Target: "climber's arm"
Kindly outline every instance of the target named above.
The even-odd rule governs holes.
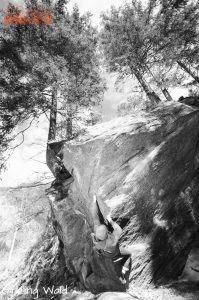
[[[112,235],[114,236],[114,241],[115,245],[117,243],[119,239],[122,234],[122,228],[115,222],[114,222],[110,216],[109,214],[107,217],[107,219],[112,226],[114,230],[113,231]]]
[[[97,243],[96,239],[95,238],[95,234],[93,233],[91,233],[91,236],[93,244],[96,245]]]

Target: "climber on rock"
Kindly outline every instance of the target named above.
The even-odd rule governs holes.
[[[122,268],[120,276],[121,283],[126,283],[126,275],[129,271],[131,260],[131,254],[128,250],[123,247],[119,247],[119,239],[122,234],[122,228],[115,222],[111,218],[110,214],[106,216],[105,224],[102,223],[102,220],[99,215],[100,214],[102,215],[97,202],[96,196],[95,195],[92,208],[92,212],[94,224],[94,233],[91,233],[92,239],[94,246],[94,248],[98,253],[110,258],[111,258],[115,266],[118,264],[122,264]]]

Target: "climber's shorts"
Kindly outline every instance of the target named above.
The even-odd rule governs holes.
[[[122,256],[119,249],[119,245],[118,247],[117,245],[114,251],[115,252],[108,252],[102,249],[99,249],[95,248],[95,251],[100,255],[102,255],[108,258],[110,258],[114,261],[120,257]]]
[[[122,268],[125,262],[129,257],[129,255],[122,255],[119,248],[119,244],[112,253],[105,251],[102,249],[98,249],[94,247],[94,252],[99,256],[103,256],[104,258],[108,258],[108,260],[110,259],[113,263],[115,271],[119,277],[121,274]]]

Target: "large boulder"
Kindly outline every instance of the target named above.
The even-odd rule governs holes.
[[[160,106],[151,112],[138,115],[133,115],[122,117],[91,127],[75,140],[49,144],[50,148],[61,161],[69,175],[58,187],[51,191],[50,197],[55,228],[64,245],[66,261],[71,272],[77,274],[83,284],[94,293],[106,291],[123,291],[127,288],[120,281],[111,263],[103,258],[93,258],[92,244],[90,234],[93,230],[93,222],[90,209],[94,194],[109,207],[113,218],[123,227],[123,233],[120,245],[128,246],[132,254],[132,269],[130,277],[130,286],[135,283],[139,286],[164,283],[178,278],[182,271],[191,248],[197,246],[197,240],[199,217],[197,212],[198,204],[198,193],[199,149],[198,145],[199,135],[199,111],[180,103],[175,103]],[[90,258],[94,259],[95,271],[89,269]],[[85,277],[89,274],[89,279]]]

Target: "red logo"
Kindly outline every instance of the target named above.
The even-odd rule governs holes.
[[[3,24],[6,25],[41,25],[39,24],[50,25],[52,22],[52,14],[49,9],[42,6],[33,9],[25,10],[24,11],[12,5],[10,5],[5,13],[3,19]]]

